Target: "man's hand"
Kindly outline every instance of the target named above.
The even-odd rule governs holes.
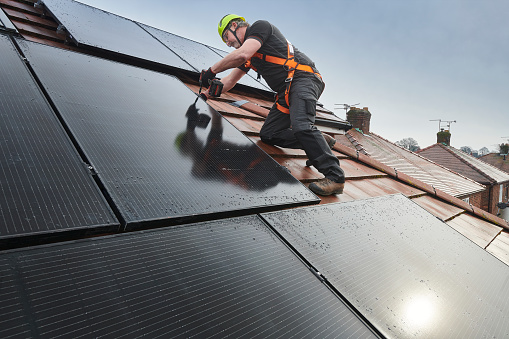
[[[202,70],[201,74],[200,75],[200,85],[206,87],[204,88],[208,88],[210,85],[211,81],[215,78],[216,74],[213,72],[212,71],[210,67],[209,68],[208,70]]]

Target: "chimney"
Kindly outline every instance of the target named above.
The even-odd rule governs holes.
[[[447,145],[445,146],[450,146],[450,142],[451,134],[448,130],[441,129],[441,131],[437,133],[437,143],[441,143]]]
[[[349,110],[346,115],[347,121],[351,123],[353,128],[359,129],[365,134],[370,134],[370,122],[371,114],[368,109],[368,107],[364,107],[363,109],[352,107]]]

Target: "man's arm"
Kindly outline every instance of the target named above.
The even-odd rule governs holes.
[[[254,39],[247,39],[242,45],[241,47],[235,50],[216,63],[211,67],[211,71],[217,74],[228,69],[234,68],[238,67],[243,64],[253,56],[260,48],[261,44],[258,40]]]
[[[242,70],[237,68],[234,68],[229,74],[221,79],[221,81],[223,84],[223,93],[227,92],[232,88],[233,88],[238,81],[247,73]]]

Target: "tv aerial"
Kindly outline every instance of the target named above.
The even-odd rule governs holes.
[[[439,123],[439,131],[440,131],[444,130],[443,125],[447,126],[447,130],[450,131],[450,129],[451,123],[455,123],[457,122],[456,120],[452,121],[447,121],[439,119],[429,120],[431,121],[438,121]]]
[[[334,104],[337,105],[341,105],[344,107],[340,107],[334,109],[344,109],[345,111],[345,113],[349,111],[351,107],[354,107],[360,104],[361,103],[356,103],[358,104],[351,104],[353,105],[345,104]]]

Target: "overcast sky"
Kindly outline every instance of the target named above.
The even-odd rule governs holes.
[[[388,0],[272,1],[260,0],[251,2],[149,0],[82,0],[81,2],[223,50],[228,50],[217,34],[217,24],[222,16],[232,13],[244,16],[249,23],[264,18],[279,28],[289,41],[314,60],[326,83],[326,87],[320,101],[342,119],[346,118],[342,103],[368,108],[372,114],[371,131],[393,142],[409,137],[416,139],[420,147],[424,148],[435,143],[440,122],[429,120],[457,121],[451,124],[451,145],[457,148],[469,146],[476,150],[485,147],[495,151],[498,144],[509,140],[509,0]]]

